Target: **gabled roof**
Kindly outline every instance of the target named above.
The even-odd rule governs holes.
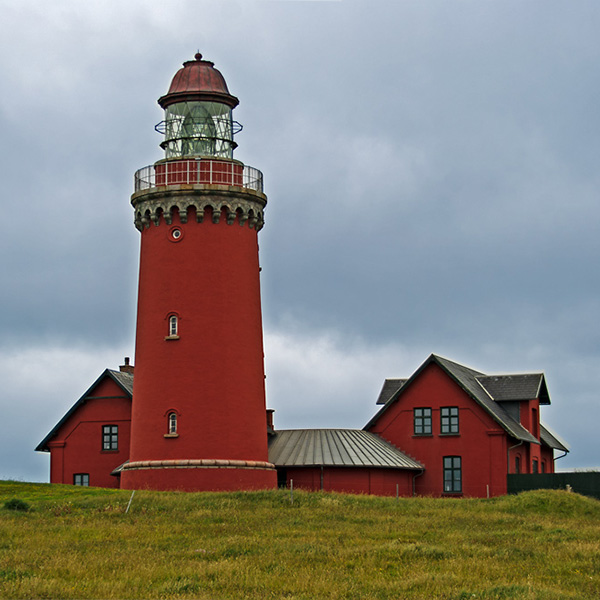
[[[497,403],[488,390],[479,380],[484,379],[491,388],[495,383],[489,381],[495,378],[436,355],[432,354],[406,382],[401,385],[388,401],[365,426],[364,429],[369,429],[379,418],[401,395],[429,364],[434,363],[440,367],[512,437],[518,440],[539,444],[540,442],[505,410],[500,403]],[[512,394],[516,388],[503,381],[505,385],[495,384],[498,389],[510,389]],[[521,384],[520,376],[507,376],[513,377]],[[543,385],[545,390],[545,381]]]
[[[378,405],[382,405],[387,403],[391,398],[409,379],[385,379],[383,386],[376,403]]]
[[[539,399],[540,404],[550,404],[550,399],[543,372],[533,374],[498,375],[494,376],[478,376],[478,380],[488,392],[496,402],[509,401],[518,401]]]
[[[278,430],[269,442],[269,461],[279,467],[306,466],[366,467],[414,469],[423,469],[423,466],[375,434],[362,430],[340,429],[300,429],[298,430]]]
[[[552,433],[545,427],[540,424],[540,437],[542,444],[561,451],[565,452],[569,452],[568,446],[562,442]]]
[[[111,378],[124,392],[127,397],[131,400],[133,391],[133,375],[134,374],[106,369],[79,399],[75,403],[35,449],[35,451],[40,451],[49,452],[48,444],[57,433],[62,426],[80,406],[88,400],[92,391],[107,377]]]

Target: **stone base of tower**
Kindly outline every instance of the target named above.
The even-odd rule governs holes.
[[[275,489],[277,485],[277,476],[275,467],[267,463],[257,463],[253,461],[142,461],[138,463],[129,463],[125,465],[121,473],[121,489],[147,489],[161,491],[185,491],[189,492],[206,491],[247,491],[269,489]],[[243,463],[249,465],[241,467],[232,463]],[[214,464],[188,464],[190,463],[212,463]],[[214,463],[227,463],[219,465]]]

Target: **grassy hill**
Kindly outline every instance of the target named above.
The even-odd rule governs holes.
[[[402,499],[294,492],[294,503],[286,491],[204,494],[136,492],[129,513],[125,512],[131,493],[126,491],[0,481],[0,598],[97,598],[304,599],[518,599],[561,600],[600,597],[600,501],[565,492],[539,491],[492,499]],[[29,511],[8,509],[4,504],[14,498],[30,505]]]

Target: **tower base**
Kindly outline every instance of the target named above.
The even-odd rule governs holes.
[[[121,473],[121,489],[147,489],[161,491],[246,491],[277,488],[277,475],[275,467],[269,463],[249,461],[197,460],[171,461],[142,461],[125,464]]]

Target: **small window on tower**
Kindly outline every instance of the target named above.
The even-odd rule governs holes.
[[[178,321],[177,316],[173,315],[169,317],[169,336],[176,336],[178,333]]]
[[[168,239],[172,242],[178,242],[182,240],[184,234],[183,230],[178,227],[173,227],[168,230]]]
[[[170,413],[168,417],[168,433],[171,434],[176,434],[177,432],[177,417],[176,413]]]
[[[175,411],[172,411],[167,414],[167,433],[163,436],[166,438],[176,438],[180,436],[177,432],[177,426],[178,416]]]
[[[178,325],[179,317],[175,314],[171,314],[168,318],[168,329],[166,337],[165,335],[165,340],[179,340],[179,323]]]

